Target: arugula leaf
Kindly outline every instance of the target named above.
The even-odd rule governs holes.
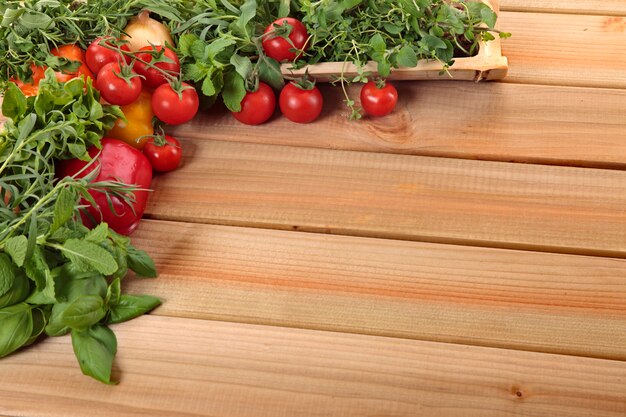
[[[244,80],[237,72],[230,72],[226,74],[225,73],[224,88],[222,92],[222,96],[224,103],[229,110],[233,112],[237,112],[241,111],[241,103],[246,94],[246,90]]]

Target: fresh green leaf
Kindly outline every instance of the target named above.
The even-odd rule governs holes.
[[[10,257],[3,253],[0,253],[0,296],[4,295],[10,290],[13,285],[15,278],[16,272]]]
[[[101,296],[91,295],[84,295],[75,300],[66,308],[61,317],[61,321],[64,325],[73,329],[83,330],[97,323],[105,316],[106,312],[104,305],[104,301]]]
[[[121,295],[119,302],[110,307],[110,314],[109,323],[120,323],[140,316],[150,311],[156,307],[161,303],[159,299],[155,297],[144,295],[139,296],[127,295]]]
[[[0,296],[0,309],[22,302],[27,298],[30,292],[30,286],[28,278],[20,271],[18,271],[15,276],[11,287],[4,295]],[[1,333],[1,327],[0,330]]]
[[[58,247],[67,258],[75,264],[78,268],[86,271],[92,269],[106,275],[112,274],[117,270],[118,266],[111,254],[104,249],[97,245],[88,241],[75,239],[68,239],[62,246]]]
[[[4,94],[4,98],[2,104],[2,113],[4,116],[12,119],[22,115],[26,112],[27,105],[26,98],[20,89],[13,83],[8,83],[6,90]]]
[[[243,78],[237,72],[230,72],[225,74],[224,87],[222,93],[224,103],[229,110],[233,112],[237,112],[241,111],[241,103],[246,94],[246,90]]]
[[[142,277],[153,278],[157,277],[157,272],[155,267],[154,262],[146,252],[142,250],[137,249],[130,245],[127,249],[127,260],[129,268],[134,271],[137,275]]]
[[[15,236],[8,239],[5,244],[4,251],[9,255],[10,255],[13,261],[18,267],[23,267],[26,256],[28,240],[23,234],[19,236]]]
[[[405,67],[409,67],[411,68],[417,66],[418,61],[417,56],[415,52],[412,47],[407,45],[401,48],[397,56],[397,61],[398,65]]]
[[[33,328],[33,323],[31,309],[29,305],[22,303],[0,309],[0,358],[8,355],[26,344],[32,334]]]
[[[106,326],[96,325],[85,331],[73,330],[71,335],[73,348],[81,369],[84,374],[92,377],[97,380],[107,384],[112,384],[111,379],[111,372],[113,360],[117,351],[117,341],[113,332]]]
[[[52,224],[48,233],[53,233],[60,227],[66,224],[70,220],[71,220],[74,214],[77,201],[77,195],[73,188],[67,186],[62,188],[58,195],[54,208],[54,215]],[[83,153],[86,151],[83,145]]]
[[[272,58],[266,57],[258,61],[257,67],[259,74],[260,79],[276,89],[281,89],[284,85],[284,80],[282,76],[280,65],[277,61]]]

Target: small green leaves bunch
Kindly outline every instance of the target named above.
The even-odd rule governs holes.
[[[388,76],[392,68],[416,66],[419,60],[427,59],[440,61],[444,69],[453,64],[455,57],[473,56],[477,51],[480,41],[493,40],[497,16],[491,8],[482,2],[463,0],[389,0],[385,1],[367,0],[345,0],[341,1],[323,0],[302,0],[299,12],[313,38],[306,56],[297,66],[322,62],[351,62],[361,68],[369,59],[377,62],[379,75],[384,78]],[[504,38],[510,34],[500,33]]]
[[[76,79],[60,84],[50,69],[45,79],[41,81],[38,96],[26,98],[14,84],[8,83],[1,112],[9,118],[0,132],[0,358],[36,341],[41,335],[58,336],[71,333],[74,350],[83,372],[105,383],[111,383],[111,366],[117,348],[115,337],[107,325],[124,321],[145,313],[159,304],[159,300],[149,296],[133,296],[121,294],[121,281],[131,269],[139,276],[154,277],[156,273],[153,262],[146,253],[133,247],[129,239],[114,232],[104,223],[89,231],[80,221],[81,200],[95,204],[89,191],[93,189],[132,201],[134,187],[114,181],[90,183],[97,175],[97,169],[82,179],[69,178],[55,179],[54,160],[75,157],[90,160],[86,149],[92,145],[99,146],[102,135],[121,114],[117,107],[100,105],[98,94],[89,81]]]

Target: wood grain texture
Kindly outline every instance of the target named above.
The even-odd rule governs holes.
[[[509,61],[509,72],[505,82],[538,84],[618,88],[626,88],[626,77],[624,70],[626,63],[626,56],[623,52],[626,48],[626,21],[623,17],[533,13],[501,12],[499,23],[502,30],[514,33],[512,37],[502,42],[502,51]]]
[[[282,229],[484,246],[618,256],[626,257],[626,172],[409,156],[207,141],[187,141],[184,166],[174,172],[155,178],[146,213],[150,217],[158,219]]]
[[[165,303],[154,313],[162,315],[243,322],[390,336],[626,360],[626,260],[587,257],[360,238],[146,220],[133,237],[133,243],[153,255],[161,276],[155,280],[128,280],[126,290],[131,293],[153,294],[162,298]]]
[[[189,417],[277,417],[281,416],[324,417],[392,416],[397,417],[505,417],[509,416],[620,417],[626,413],[626,363],[602,360],[365,336],[174,318],[145,317],[115,327],[119,340],[119,354],[114,366],[121,383],[118,387],[105,386],[80,375],[68,337],[52,339],[3,360],[0,370],[0,412],[23,417],[108,417],[112,416]]]
[[[223,107],[217,106],[203,113],[191,122],[171,129],[172,133],[180,137],[352,150],[475,159],[618,168],[626,169],[626,147],[623,142],[626,129],[626,91],[616,90],[525,85],[497,83],[419,82],[396,83],[399,90],[399,101],[394,113],[384,118],[365,119],[358,122],[348,121],[341,88],[321,85],[325,101],[324,113],[315,123],[296,126],[285,118],[277,115],[268,123],[258,126],[250,126],[239,123]],[[355,87],[349,90],[352,97],[358,98],[359,89]]]
[[[626,16],[626,3],[622,0],[572,0],[568,1],[556,0],[500,0],[500,6],[502,10],[507,11],[541,12],[546,13],[593,14],[609,15]]]

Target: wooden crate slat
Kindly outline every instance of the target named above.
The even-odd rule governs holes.
[[[81,375],[73,355],[69,337],[50,339],[23,352],[4,359],[0,371],[0,392],[3,413],[25,417],[132,416],[170,417],[287,416],[319,417],[380,415],[436,417],[496,417],[520,415],[555,415],[573,417],[622,417],[626,411],[626,395],[623,388],[626,377],[626,363],[593,359],[345,334],[152,316],[138,319],[115,327],[120,342],[114,374],[122,381],[118,387],[105,386]]]
[[[556,0],[500,0],[500,8],[505,11],[519,11],[532,12],[555,13],[588,14],[614,15],[619,16],[626,16],[626,3],[622,0],[572,0],[568,1]]]
[[[320,119],[311,124],[296,125],[278,114],[268,123],[257,126],[248,126],[237,121],[225,109],[218,106],[205,112],[191,122],[171,129],[172,133],[178,137],[286,145],[462,158],[619,168],[626,168],[626,147],[624,143],[626,104],[626,91],[495,83],[419,82],[398,83],[399,101],[395,112],[384,118],[369,118],[357,122],[348,120],[341,89],[327,85],[320,86],[325,99],[324,110]],[[358,99],[359,87],[355,86],[348,91],[353,98]]]
[[[626,260],[528,252],[337,236],[147,220],[133,237],[133,243],[153,255],[160,275],[156,280],[127,280],[128,293],[157,295],[165,301],[154,314],[245,322],[410,338],[626,360]]]
[[[448,159],[209,141],[186,142],[187,156],[182,167],[174,172],[155,178],[146,213],[150,217],[159,219],[246,226],[413,240],[624,257],[626,253],[626,172],[603,170]]]

